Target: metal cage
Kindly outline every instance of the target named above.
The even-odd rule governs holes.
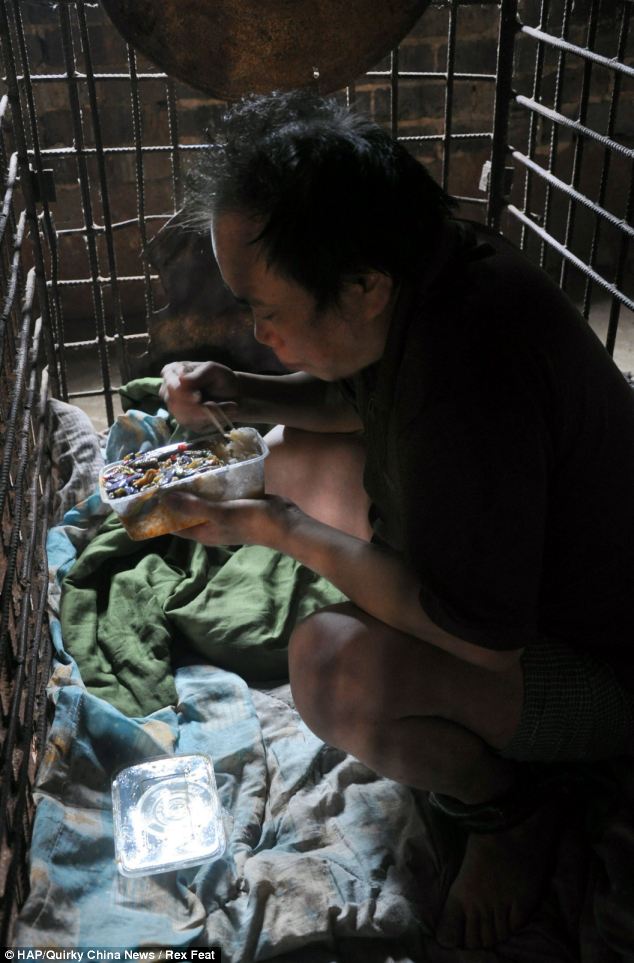
[[[181,206],[184,174],[202,143],[214,103],[157,70],[120,39],[98,3],[79,0],[0,0],[0,34],[5,88],[0,100],[0,158],[4,179],[0,226],[1,313],[0,318],[0,408],[2,443],[0,484],[2,613],[0,627],[0,697],[2,751],[0,889],[3,900],[1,944],[8,945],[13,918],[27,895],[26,859],[33,813],[32,786],[47,727],[45,689],[50,663],[50,645],[46,619],[46,531],[52,515],[47,397],[71,400],[89,411],[97,429],[111,423],[117,413],[117,387],[133,374],[141,373],[152,317],[164,296],[147,254],[148,240]],[[630,369],[634,284],[632,278],[632,164],[634,160],[634,44],[629,33],[632,0],[533,0],[474,3],[451,0],[431,6],[397,50],[338,95],[390,128],[461,203],[463,215],[487,222],[512,238],[558,280],[598,331],[622,368]]]

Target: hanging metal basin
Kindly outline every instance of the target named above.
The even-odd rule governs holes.
[[[382,59],[410,30],[431,0],[284,0],[102,0],[104,7],[124,39],[168,74],[214,97],[231,100],[250,92],[256,93],[313,86],[321,93],[328,93],[344,86]]]

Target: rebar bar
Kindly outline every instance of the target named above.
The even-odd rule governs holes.
[[[78,90],[74,75],[75,67],[75,58],[69,8],[63,5],[58,10],[62,44],[68,79],[69,102],[76,148],[76,157],[81,201],[86,229],[87,248],[92,281],[91,289],[98,342],[98,354],[100,363],[107,417],[110,424],[114,419],[114,412],[109,391],[111,382],[109,358],[105,343],[106,325],[101,286],[97,280],[100,276],[99,258],[93,226],[94,220],[90,179],[85,157],[83,153],[84,137],[82,114]],[[104,209],[104,218],[108,215]]]
[[[541,238],[553,247],[558,253],[567,258],[584,274],[628,308],[634,311],[634,301],[618,288],[614,283],[610,282],[548,233],[513,205],[508,205],[508,212],[523,223]]]
[[[127,49],[130,74],[130,89],[132,109],[133,133],[134,146],[138,221],[141,244],[141,253],[144,271],[146,318],[146,322],[149,327],[154,308],[150,277],[150,269],[147,254],[147,236],[145,224],[145,195],[142,138],[141,110],[138,83],[136,75],[136,54],[133,48],[128,44]],[[167,147],[171,151],[171,144]]]
[[[441,186],[448,192],[453,116],[454,76],[454,68],[456,53],[456,41],[458,10],[458,0],[451,0],[448,25],[446,71],[447,76],[445,88],[444,121],[444,132],[441,171]]]
[[[490,227],[498,228],[503,207],[506,201],[505,167],[508,148],[508,117],[512,94],[512,79],[514,46],[518,23],[517,14],[517,0],[502,0],[498,39],[498,47],[496,71],[497,77],[494,112],[489,189],[489,202],[487,212],[487,222]]]
[[[130,378],[130,368],[124,341],[125,325],[121,304],[117,274],[117,266],[110,209],[110,195],[103,148],[103,141],[88,28],[83,0],[77,0],[77,11],[79,28],[86,71],[86,77],[94,141],[97,154],[97,165],[104,226],[104,234],[111,281],[110,286],[114,326],[117,336],[117,358],[122,378],[126,381]],[[94,216],[90,226],[94,232]]]
[[[576,139],[574,148],[571,181],[572,192],[565,191],[570,199],[568,206],[565,232],[564,237],[564,246],[569,247],[573,237],[576,218],[576,205],[572,202],[584,196],[576,190],[580,181],[584,152],[585,140],[581,137]],[[585,125],[591,88],[593,59],[588,57],[584,62],[584,66],[579,103],[578,121]],[[597,0],[591,0],[586,38],[586,46],[590,51],[595,41],[598,21],[597,12]],[[567,278],[567,270],[570,263],[567,259],[562,259],[559,284],[565,290]]]

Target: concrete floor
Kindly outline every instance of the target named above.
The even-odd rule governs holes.
[[[622,307],[614,355],[615,362],[623,372],[634,372],[634,313]],[[86,356],[75,354],[67,359],[69,387],[73,391],[91,390],[99,386],[101,382],[100,372],[95,370],[95,365],[88,363]],[[107,428],[108,424],[103,397],[93,396],[74,399],[74,403],[88,414],[98,432]],[[607,299],[594,305],[590,324],[605,344],[610,311],[610,301]],[[122,411],[119,399],[116,394],[112,399],[116,415]],[[114,369],[111,374],[113,382],[118,384],[118,372]]]

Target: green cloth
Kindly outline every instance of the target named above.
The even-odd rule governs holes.
[[[119,394],[123,411],[126,412],[132,408],[154,415],[162,403],[159,397],[159,390],[162,384],[162,378],[148,376],[135,379],[120,387]]]
[[[109,517],[64,580],[61,608],[62,630],[66,649],[76,661],[87,689],[130,716],[145,716],[177,700],[172,668],[179,663],[205,661],[239,674],[249,682],[266,683],[287,677],[287,644],[297,622],[323,606],[344,600],[344,596],[330,583],[282,553],[259,546],[205,548],[197,543],[170,535],[140,543],[131,540],[116,517]]]

